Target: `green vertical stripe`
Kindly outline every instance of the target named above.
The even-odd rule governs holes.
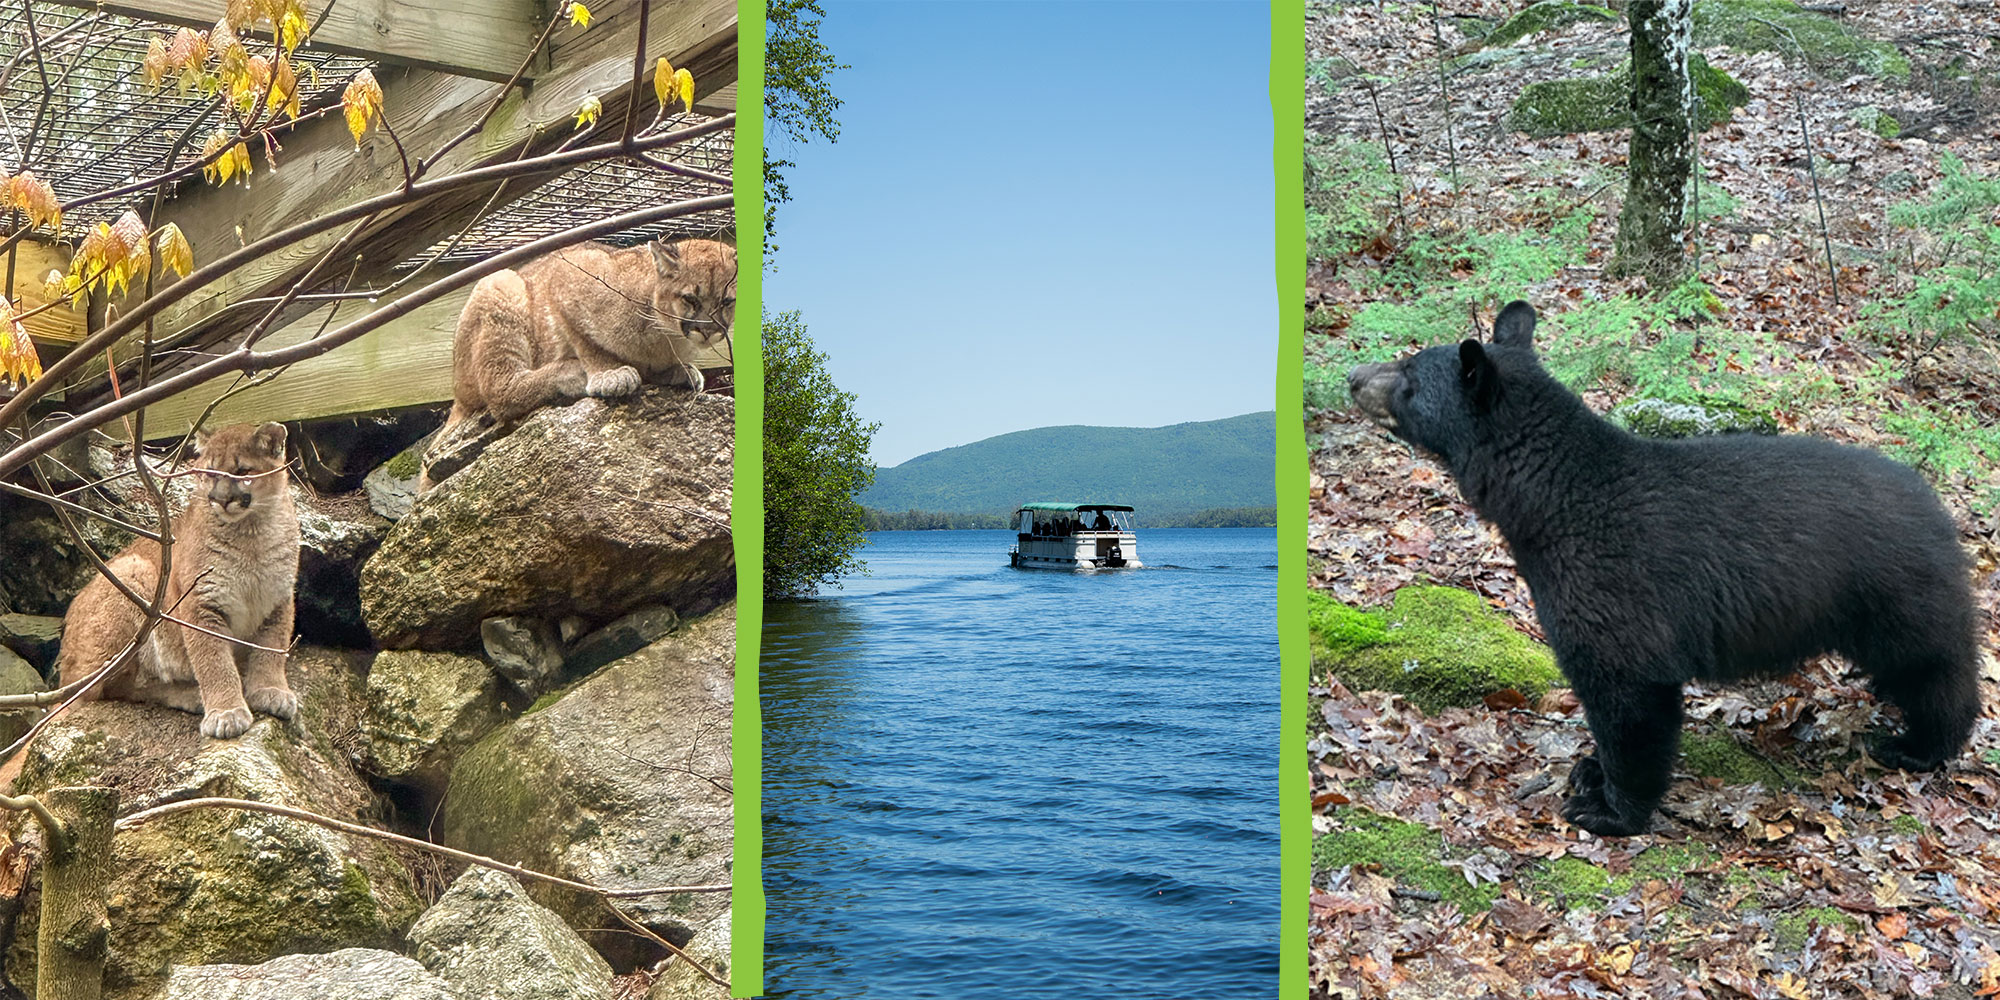
[[[1280,324],[1276,397],[1276,477],[1279,555],[1277,615],[1281,650],[1281,712],[1278,796],[1282,865],[1279,998],[1301,1000],[1307,996],[1307,929],[1310,870],[1310,797],[1305,748],[1308,665],[1305,630],[1308,475],[1303,423],[1303,304],[1306,279],[1303,184],[1304,110],[1304,0],[1272,0],[1271,94],[1274,130],[1275,268]]]
[[[734,347],[736,435],[732,527],[737,576],[738,612],[732,744],[734,839],[730,979],[732,997],[749,997],[763,994],[765,901],[761,878],[761,719],[757,670],[762,622],[763,476],[763,373],[761,353],[763,206],[765,0],[739,0],[738,89],[733,175],[739,268]]]

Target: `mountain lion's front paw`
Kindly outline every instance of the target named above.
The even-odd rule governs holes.
[[[298,699],[295,693],[287,689],[275,687],[264,687],[250,691],[247,695],[248,704],[255,711],[281,719],[289,720],[296,715],[299,705]]]
[[[205,714],[200,725],[201,735],[216,739],[232,739],[238,737],[250,728],[253,718],[248,707],[236,707],[217,711],[210,711]]]
[[[590,374],[587,380],[585,391],[587,395],[600,398],[620,397],[632,394],[640,388],[641,380],[637,370],[629,365]]]

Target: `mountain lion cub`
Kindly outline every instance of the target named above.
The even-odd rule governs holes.
[[[286,430],[278,423],[233,426],[216,431],[199,445],[197,490],[188,508],[174,520],[172,558],[165,602],[169,614],[200,629],[162,620],[133,664],[97,689],[96,697],[157,703],[203,715],[200,732],[211,738],[234,738],[252,726],[252,710],[289,720],[299,706],[285,676],[286,651],[292,635],[300,533],[286,474]],[[101,574],[83,588],[68,609],[60,659],[61,680],[67,684],[88,676],[120,653],[138,632],[144,614]],[[142,538],[107,563],[114,573],[137,593],[150,600],[160,576],[160,544]],[[268,648],[254,648],[224,639],[223,634]]]
[[[596,242],[555,251],[518,269],[497,272],[478,281],[461,314],[454,338],[454,404],[446,426],[484,414],[501,424],[511,423],[541,406],[582,396],[617,397],[632,394],[644,382],[662,383],[678,374],[698,393],[704,380],[690,362],[698,350],[725,338],[732,327],[736,278],[736,250],[720,242],[693,239],[619,249]]]

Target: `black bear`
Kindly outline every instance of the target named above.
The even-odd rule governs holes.
[[[1667,787],[1681,732],[1683,683],[1786,673],[1804,658],[1830,651],[1846,655],[1869,677],[1877,694],[1902,710],[1905,732],[1876,742],[1872,755],[1892,767],[1934,769],[1961,750],[1979,713],[1976,632],[1968,564],[1953,524],[1932,490],[1913,470],[1864,449],[1803,437],[1736,434],[1683,440],[1640,439],[1601,418],[1542,369],[1533,346],[1534,309],[1517,300],[1500,312],[1490,345],[1473,340],[1426,349],[1397,362],[1357,366],[1348,377],[1353,398],[1364,415],[1409,443],[1442,458],[1469,503],[1506,537],[1559,665],[1582,703],[1597,749],[1574,767],[1563,814],[1571,823],[1606,837],[1643,832]]]

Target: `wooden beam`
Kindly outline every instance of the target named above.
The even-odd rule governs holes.
[[[24,312],[46,304],[50,297],[43,291],[46,275],[52,270],[67,272],[70,262],[70,252],[56,245],[25,240],[11,251],[15,256],[13,263],[14,280],[12,293],[19,311]],[[29,317],[24,324],[32,340],[48,344],[67,345],[81,341],[88,333],[85,315],[66,306],[58,306]],[[5,273],[4,258],[0,258],[0,275]]]
[[[292,366],[274,380],[236,392],[220,403],[206,425],[211,428],[237,422],[311,420],[452,400],[452,343],[457,320],[471,288],[447,294],[328,354]],[[229,393],[232,381],[224,379],[146,408],[146,430],[152,439],[183,435],[212,401]],[[321,331],[361,317],[372,305],[357,302],[322,308],[272,333],[257,347],[270,350],[303,342]],[[692,359],[702,368],[730,365],[727,353],[711,349]],[[113,421],[104,430],[122,438],[124,421]]]
[[[385,63],[421,67],[504,83],[519,69],[528,47],[547,25],[535,0],[336,0],[308,42],[310,47]],[[108,0],[102,3],[58,0],[68,6],[105,11],[141,19],[206,30],[224,15],[228,0]],[[328,7],[328,0],[306,0],[309,21]]]
[[[253,154],[257,170],[250,187],[185,184],[152,224],[178,223],[194,248],[197,263],[327,210],[402,186],[402,160],[392,140],[380,128],[367,133],[358,147],[339,115],[311,120],[283,136],[278,170],[269,169],[261,149]],[[483,130],[448,153],[428,175],[435,177],[549,150],[574,135],[575,110],[585,96],[599,96],[605,109],[599,127],[616,130],[629,96],[638,0],[609,0],[598,7],[590,29],[565,28],[555,36],[552,63],[531,88],[513,90]],[[162,312],[155,325],[159,337],[209,344],[260,318],[261,308],[227,308],[231,302],[276,294],[296,280],[346,231],[345,227],[292,245],[205,287]],[[428,154],[477,120],[500,90],[496,84],[426,70],[410,69],[382,73],[385,109],[411,158]],[[653,4],[647,51],[690,69],[697,82],[697,102],[735,82],[736,0],[679,0]],[[382,217],[351,245],[351,257],[328,270],[338,277],[359,259],[354,275],[360,286],[387,279],[393,267],[469,222],[495,191],[485,187],[464,189]],[[535,188],[538,178],[510,182],[494,205],[495,209]],[[648,77],[638,90],[639,112],[647,121],[658,105]],[[135,337],[120,342],[115,356],[131,358]],[[72,397],[102,397],[100,380]]]

